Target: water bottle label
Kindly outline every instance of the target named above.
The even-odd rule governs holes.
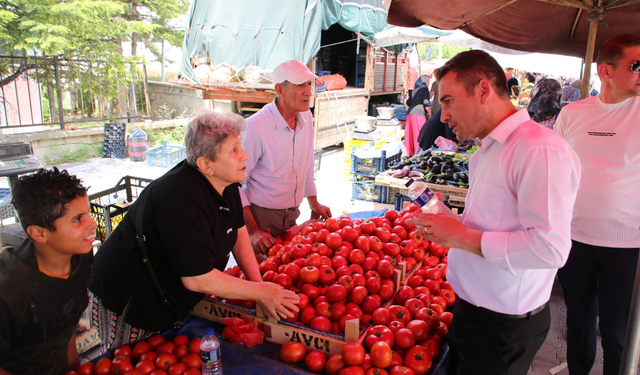
[[[425,206],[435,195],[436,194],[427,187],[420,196],[416,198],[415,203],[419,205],[421,207]]]
[[[221,357],[220,348],[218,348],[214,350],[209,352],[203,351],[201,353],[201,359],[203,363],[214,363],[218,361]]]

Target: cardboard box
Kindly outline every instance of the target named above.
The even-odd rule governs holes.
[[[220,300],[207,296],[193,308],[192,313],[195,316],[218,323],[222,318],[235,317],[253,321],[255,324],[262,323],[266,318],[259,306],[255,308],[248,308],[243,306],[227,303],[223,300]]]
[[[79,355],[85,353],[90,349],[100,344],[101,342],[99,338],[97,329],[93,326],[86,330],[81,333],[76,335],[76,349]]]

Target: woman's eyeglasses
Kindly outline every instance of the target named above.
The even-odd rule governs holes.
[[[631,64],[629,65],[631,69],[632,73],[636,73],[640,72],[640,60],[636,60]],[[620,65],[617,63],[607,63],[605,64],[614,65]]]

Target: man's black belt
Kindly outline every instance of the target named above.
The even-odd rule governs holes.
[[[476,306],[458,297],[457,300],[461,307],[466,310],[474,314],[482,316],[493,317],[505,319],[520,319],[529,318],[539,313],[544,310],[548,303],[546,303],[535,309],[527,313],[518,315],[513,315],[496,312],[485,308]]]

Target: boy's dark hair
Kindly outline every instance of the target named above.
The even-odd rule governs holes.
[[[499,96],[505,99],[509,98],[507,87],[506,77],[503,70],[494,58],[486,52],[479,50],[471,50],[460,53],[448,61],[441,67],[435,71],[436,78],[439,82],[446,74],[453,73],[457,74],[457,81],[463,84],[468,94],[472,95],[478,83],[482,79],[488,79]]]
[[[36,225],[55,232],[54,221],[63,216],[66,212],[65,205],[79,196],[86,196],[88,189],[83,186],[78,178],[69,174],[66,170],[60,171],[55,167],[50,170],[43,169],[34,174],[21,177],[12,188],[12,203],[18,214],[22,227],[26,231],[29,226]]]

